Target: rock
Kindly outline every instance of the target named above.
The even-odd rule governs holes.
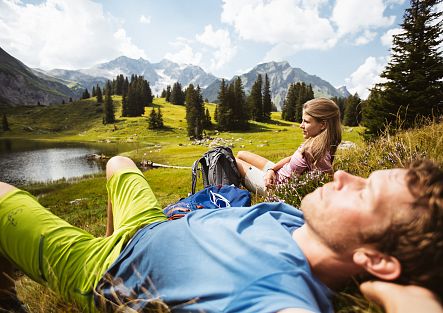
[[[343,141],[339,144],[338,149],[351,149],[356,148],[356,144],[350,141]]]
[[[87,156],[86,154],[86,159],[89,160],[105,160],[111,158],[103,154],[88,154]]]
[[[88,199],[86,198],[77,198],[79,199],[75,199],[71,201],[69,201],[69,204],[72,204],[77,205],[86,200]]]

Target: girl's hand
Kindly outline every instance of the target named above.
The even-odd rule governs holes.
[[[272,170],[267,170],[267,171],[264,178],[265,182],[265,186],[268,187],[274,185],[276,181],[276,173]]]

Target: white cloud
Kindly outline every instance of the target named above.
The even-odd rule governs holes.
[[[150,24],[151,22],[151,17],[149,16],[141,15],[139,21],[141,22],[139,23],[146,24]]]
[[[7,51],[28,65],[34,67],[75,69],[92,66],[98,62],[106,61],[124,54],[132,58],[145,57],[145,53],[133,43],[121,26],[121,22],[104,11],[102,5],[90,0],[79,0],[75,1],[63,0],[48,0],[39,4],[27,4],[14,0],[0,0],[0,44]]]
[[[357,70],[352,73],[349,78],[345,80],[348,90],[353,94],[357,92],[362,99],[366,99],[369,94],[369,88],[372,88],[375,84],[384,81],[379,76],[384,69],[387,63],[387,58],[381,57],[376,58],[371,56],[366,59],[363,64],[358,67]]]
[[[373,41],[377,34],[376,30],[393,24],[396,16],[384,16],[386,6],[398,3],[405,0],[369,0],[365,1],[347,0],[336,0],[330,17],[325,16],[323,8],[331,5],[331,1],[323,0],[223,0],[221,21],[233,26],[240,38],[260,43],[265,43],[273,45],[264,58],[265,61],[272,60],[282,60],[301,50],[327,50],[333,48],[341,38],[350,37],[355,45],[363,45]]]
[[[175,47],[179,50],[173,53],[168,53],[163,57],[174,62],[181,64],[188,64],[199,65],[203,55],[199,52],[194,52],[193,48],[190,45],[189,39],[178,37],[175,42],[169,43],[174,47]]]
[[[395,16],[390,16],[388,17],[384,16],[384,11],[386,7],[387,3],[383,2],[383,0],[367,0],[363,1],[349,0],[337,0],[332,13],[332,21],[337,25],[339,37],[348,34],[355,34],[361,31],[382,27],[386,27],[392,25],[395,20]]]
[[[197,41],[214,49],[213,53],[213,57],[211,60],[211,70],[216,70],[220,69],[223,65],[228,63],[235,55],[237,51],[236,47],[232,44],[229,32],[222,29],[214,30],[212,25],[206,25],[203,33],[196,35]]]
[[[391,47],[393,42],[393,36],[397,34],[400,34],[403,30],[400,28],[394,28],[387,31],[387,32],[380,37],[381,42],[384,46]]]
[[[367,44],[373,40],[377,34],[376,32],[372,32],[368,30],[366,30],[358,37],[357,37],[354,43],[356,45],[363,45]]]
[[[252,0],[248,1],[230,0],[223,0],[222,13],[221,19],[224,22],[232,25],[240,37],[247,40],[275,45],[280,44],[284,44],[293,51],[304,49],[326,49],[335,45],[335,32],[329,20],[320,16],[318,7],[327,2],[322,0],[276,0],[270,1]]]
[[[119,51],[120,55],[123,55],[131,58],[135,58],[142,57],[146,58],[144,51],[133,44],[131,38],[126,35],[126,31],[122,28],[120,28],[114,33],[114,37],[119,44],[120,44]]]

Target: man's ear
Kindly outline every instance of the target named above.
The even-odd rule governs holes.
[[[374,249],[368,248],[360,248],[355,250],[353,254],[353,262],[359,266],[363,268],[369,273],[383,280],[387,280],[388,281],[397,279],[401,273],[401,265],[397,258],[385,254],[378,251]]]

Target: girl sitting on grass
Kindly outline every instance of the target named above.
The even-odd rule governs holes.
[[[341,141],[341,136],[340,113],[338,106],[331,100],[323,98],[317,98],[306,102],[303,106],[302,121],[299,127],[303,130],[304,143],[297,149],[293,155],[285,158],[276,163],[274,163],[263,157],[248,151],[239,151],[236,158],[238,168],[244,180],[246,188],[261,195],[266,195],[266,188],[276,184],[285,183],[293,174],[300,175],[308,171],[319,170],[326,173],[333,173],[332,164],[337,147]]]

